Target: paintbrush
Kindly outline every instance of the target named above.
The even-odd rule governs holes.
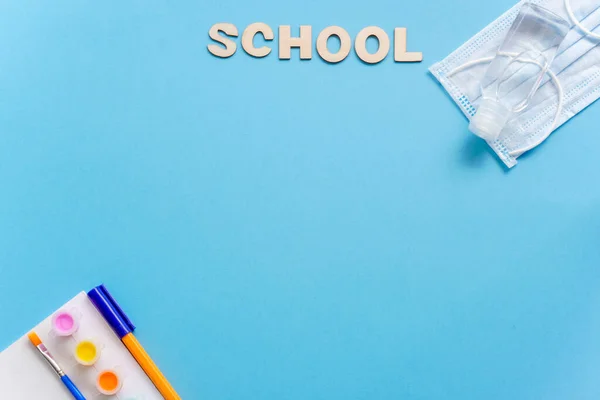
[[[78,400],[85,400],[85,398],[75,385],[62,369],[52,355],[41,341],[38,335],[34,332],[29,332],[28,337],[31,342],[37,349],[43,357],[48,363],[56,373],[75,399]]]

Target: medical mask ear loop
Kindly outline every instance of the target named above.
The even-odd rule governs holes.
[[[515,158],[536,147],[544,141],[557,127],[564,104],[564,92],[561,84],[557,76],[547,68],[546,72],[549,76],[557,89],[559,98],[557,108],[553,122],[548,132],[535,142],[524,148],[512,151],[508,154]],[[458,67],[446,74],[446,77],[449,78],[454,75],[476,65],[488,63],[494,60],[495,56],[477,59],[470,61]],[[546,68],[538,61],[524,59],[519,62],[534,64],[542,69]],[[498,53],[499,55],[518,58],[519,54],[513,53]],[[568,2],[570,0],[564,0]]]
[[[509,153],[512,157],[517,157],[542,143],[557,127],[564,103],[564,92],[561,84],[556,75],[552,71],[548,70],[547,72],[552,79],[559,94],[559,103],[557,108],[557,112],[549,132],[533,145],[523,149]],[[600,34],[597,34],[584,27],[574,14],[571,7],[570,0],[564,0],[566,10],[572,22],[583,32],[589,37],[596,39],[600,39]]]
[[[582,25],[582,24],[575,16],[570,3],[570,0],[564,0],[566,10],[571,21],[583,32],[588,36],[593,38],[596,39],[600,39],[600,34],[595,33],[591,31]]]

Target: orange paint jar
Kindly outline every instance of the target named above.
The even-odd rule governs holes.
[[[105,395],[113,395],[119,392],[121,388],[122,384],[122,378],[119,373],[112,369],[102,370],[98,375],[96,381],[96,386],[99,392]]]

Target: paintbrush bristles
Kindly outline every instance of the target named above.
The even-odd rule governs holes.
[[[42,343],[38,335],[34,332],[30,332],[28,335],[29,340],[31,341],[34,346],[38,346]]]

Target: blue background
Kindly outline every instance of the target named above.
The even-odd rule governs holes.
[[[312,0],[292,2],[257,0],[42,2],[7,0],[0,3],[0,316],[0,348],[5,346],[78,292],[104,281],[138,326],[138,336],[185,399],[341,399],[475,399],[597,399],[600,394],[600,246],[599,103],[591,106],[508,172],[482,142],[469,135],[465,118],[426,70],[514,4],[514,0],[431,2]],[[354,53],[340,65],[326,65],[314,51],[312,61],[300,61],[297,49],[290,61],[278,61],[277,50],[265,59],[254,59],[240,50],[230,59],[218,59],[207,52],[209,27],[218,22],[234,22],[240,31],[257,20],[268,23],[275,31],[279,24],[313,25],[313,39],[327,25],[341,25],[353,36],[366,25],[378,25],[391,35],[394,27],[407,26],[409,51],[423,51],[426,61],[417,65],[395,64],[391,55],[379,65],[363,65]]]

